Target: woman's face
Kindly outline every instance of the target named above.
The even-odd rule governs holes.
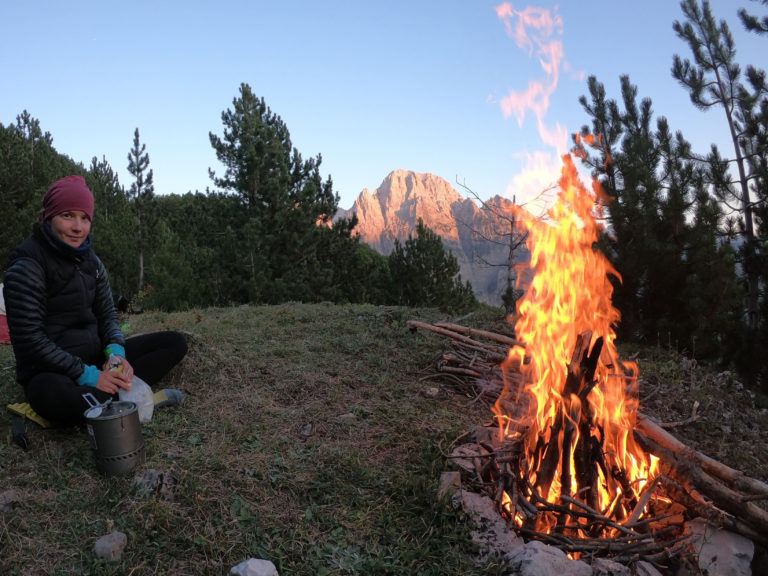
[[[75,248],[80,247],[85,241],[89,233],[91,226],[91,221],[85,212],[77,210],[71,210],[60,213],[51,219],[51,228],[55,235],[63,242]]]

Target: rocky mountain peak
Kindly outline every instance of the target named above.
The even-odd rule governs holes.
[[[388,254],[393,250],[395,238],[403,242],[415,231],[419,218],[445,240],[457,240],[459,235],[456,222],[452,215],[453,207],[469,201],[465,199],[442,178],[428,173],[420,173],[404,170],[395,170],[387,176],[372,195],[366,188],[360,195],[349,212],[357,214],[359,223],[356,229],[364,241],[381,253]]]
[[[462,280],[469,280],[478,298],[494,305],[501,303],[501,296],[506,288],[509,273],[508,250],[502,235],[508,233],[507,219],[502,215],[509,210],[510,201],[498,196],[484,203],[476,202],[460,195],[444,178],[431,174],[398,169],[388,174],[374,193],[364,188],[350,210],[339,210],[338,218],[357,214],[358,224],[355,230],[364,242],[386,256],[393,250],[395,238],[402,244],[415,232],[419,218],[442,239],[444,245],[456,257],[461,268]],[[528,253],[518,256],[525,259]]]

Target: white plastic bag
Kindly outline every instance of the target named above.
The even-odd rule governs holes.
[[[149,422],[152,418],[154,407],[154,400],[152,390],[148,384],[134,375],[131,382],[131,390],[127,391],[121,388],[119,391],[119,400],[124,401],[136,403],[140,423]]]

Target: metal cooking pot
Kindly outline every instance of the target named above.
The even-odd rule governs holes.
[[[144,461],[144,445],[136,403],[131,402],[109,400],[103,404],[99,404],[91,394],[86,394],[85,398],[91,407],[85,412],[86,424],[94,453],[97,469],[105,475],[122,475],[130,473],[140,463]]]

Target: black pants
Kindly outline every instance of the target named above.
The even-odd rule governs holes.
[[[69,377],[56,373],[41,373],[34,376],[25,386],[25,395],[35,412],[47,419],[65,425],[75,425],[84,422],[84,414],[89,406],[83,395],[90,392],[101,404],[110,398],[117,399],[117,394],[112,395],[90,386],[80,386]],[[126,339],[125,351],[127,359],[132,366],[136,375],[153,387],[175,366],[182,360],[188,350],[184,336],[177,332],[167,331],[139,335]]]

